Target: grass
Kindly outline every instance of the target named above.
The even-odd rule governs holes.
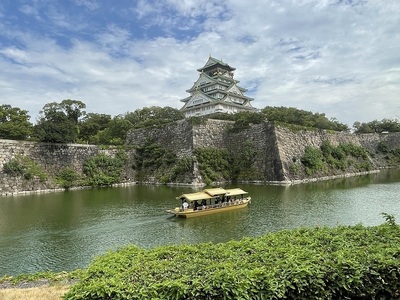
[[[23,274],[16,276],[6,276],[0,277],[0,300],[18,300],[22,299],[27,300],[46,300],[61,299],[63,295],[67,293],[70,288],[79,277],[83,270],[79,269],[71,272],[51,272],[49,271],[39,272],[35,274]]]
[[[48,300],[61,299],[64,294],[69,290],[69,285],[63,285],[59,285],[49,286],[45,286],[30,288],[16,288],[0,289],[0,299],[5,300],[18,300],[22,299],[27,300]]]

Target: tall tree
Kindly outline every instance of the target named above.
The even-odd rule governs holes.
[[[131,121],[126,120],[122,115],[115,116],[108,124],[106,128],[98,133],[98,143],[102,144],[115,145],[120,145],[124,144],[126,139],[127,133],[132,127]]]
[[[61,109],[62,108],[68,118],[77,124],[79,120],[79,118],[85,115],[87,113],[82,109],[86,109],[86,105],[81,101],[77,100],[65,99],[67,100],[63,100],[59,105]]]
[[[13,107],[10,105],[5,104],[0,106],[0,138],[5,139],[24,140],[28,139],[31,135],[33,126],[29,121],[30,117],[28,114],[28,112],[17,107]]]
[[[112,120],[111,115],[103,114],[92,113],[88,113],[80,120],[79,125],[79,135],[78,133],[79,142],[83,143],[98,144],[98,133],[103,130],[106,129],[111,120]]]
[[[64,143],[75,142],[78,135],[78,122],[80,117],[86,113],[81,110],[87,106],[82,101],[67,99],[69,100],[64,100],[60,103],[54,102],[46,104],[41,112],[37,123],[34,128],[35,137],[41,142]]]

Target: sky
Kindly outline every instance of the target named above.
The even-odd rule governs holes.
[[[325,113],[327,117],[352,126],[355,121],[364,122],[386,119],[400,119],[400,0],[145,0],[0,0],[0,103],[27,110],[34,124],[44,104],[70,99],[78,100],[86,103],[86,112],[116,116],[151,106],[180,108],[184,105],[180,100],[190,95],[186,92],[199,77],[197,69],[203,67],[210,55],[236,68],[234,75],[240,86],[248,90],[245,95],[254,98],[251,105],[260,109],[269,106],[294,107],[315,113]]]

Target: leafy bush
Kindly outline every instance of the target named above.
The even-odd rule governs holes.
[[[350,143],[341,144],[335,147],[330,144],[329,141],[323,141],[319,149],[314,147],[306,146],[304,155],[301,157],[301,161],[305,168],[306,174],[311,175],[321,171],[325,172],[329,171],[334,172],[337,170],[346,171],[352,166],[357,171],[367,171],[372,169],[372,165],[369,159],[367,150],[361,146]]]
[[[224,149],[210,148],[199,148],[194,150],[199,166],[200,172],[206,184],[211,184],[212,182],[229,180],[230,176],[230,173],[229,155],[228,151]]]
[[[65,167],[58,173],[56,177],[58,184],[67,189],[73,186],[78,185],[78,181],[80,178],[80,176],[73,168],[69,167]]]
[[[298,175],[300,172],[300,165],[294,162],[290,164],[289,168],[290,172],[294,175]]]
[[[259,178],[258,169],[253,165],[255,161],[257,153],[254,149],[253,143],[250,140],[245,142],[241,143],[241,147],[233,147],[227,150],[226,149],[208,148],[201,148],[195,149],[195,153],[199,166],[200,172],[205,183],[208,184],[219,181],[230,181],[234,182],[239,181],[247,181],[252,179]]]
[[[321,151],[319,149],[311,147],[312,146],[308,146],[305,148],[305,152],[304,154],[301,158],[301,162],[302,162],[306,169],[306,173],[310,175],[320,170],[322,170],[323,164],[323,159],[322,161],[323,156]]]
[[[267,106],[261,110],[261,113],[267,120],[282,123],[286,123],[300,126],[304,128],[316,128],[337,131],[349,131],[348,125],[340,123],[334,118],[328,119],[324,113],[313,113],[309,111],[300,110],[296,108],[290,107],[273,107]],[[294,129],[297,127],[293,127]]]
[[[94,186],[105,186],[120,182],[120,178],[127,158],[124,152],[120,151],[113,157],[108,156],[104,154],[100,154],[96,156],[90,158],[84,163],[83,170],[84,173],[87,177],[87,184]]]
[[[207,118],[205,117],[199,117],[193,116],[189,118],[189,122],[193,125],[205,125],[207,122]]]
[[[23,176],[26,180],[30,180],[34,178],[34,177],[38,177],[40,181],[44,182],[47,178],[47,175],[40,166],[29,157],[17,156],[17,157],[4,164],[3,169],[5,173],[11,176]]]
[[[7,174],[11,176],[22,176],[24,171],[24,167],[18,159],[11,159],[10,161],[6,162],[3,166],[3,171]]]
[[[185,168],[185,164],[191,164],[184,161],[180,162],[174,152],[168,149],[161,147],[152,140],[148,138],[142,147],[137,147],[135,157],[135,165],[134,167],[137,171],[137,176],[138,180],[144,180],[148,177],[155,177],[159,182],[165,183],[173,181],[180,173]]]
[[[172,169],[172,173],[170,177],[166,177],[164,182],[174,182],[178,177],[182,175],[183,176],[192,171],[193,169],[193,159],[190,157],[184,157],[180,159],[176,162],[176,163]]]
[[[117,251],[108,253],[94,260],[83,274],[80,280],[65,296],[65,300],[104,299],[250,299],[398,299],[400,291],[400,228],[390,220],[386,224],[374,227],[365,227],[361,225],[330,228],[297,229],[277,232],[256,238],[245,238],[241,240],[218,244],[207,243],[194,245],[166,246],[145,250],[132,245]]]

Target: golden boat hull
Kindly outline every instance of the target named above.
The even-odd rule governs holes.
[[[210,205],[205,208],[197,209],[198,210],[191,209],[187,209],[183,210],[179,208],[172,209],[166,211],[178,217],[189,218],[207,215],[224,212],[236,210],[241,209],[247,207],[250,202],[251,197],[246,197],[246,198],[229,203],[225,203],[217,205]]]

